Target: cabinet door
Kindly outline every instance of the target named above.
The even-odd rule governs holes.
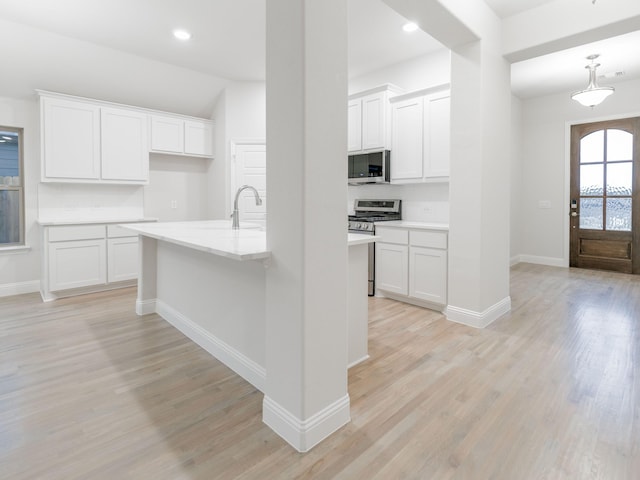
[[[213,156],[213,126],[211,123],[186,120],[184,124],[184,153],[192,155]]]
[[[397,102],[392,104],[392,149],[391,172],[391,181],[398,180],[421,179],[423,175],[423,101],[422,96]]]
[[[108,270],[107,280],[109,283],[128,280],[136,279],[138,275],[138,236],[132,237],[121,237],[108,239],[108,250],[107,254],[108,262]]]
[[[147,115],[131,110],[102,107],[101,112],[102,154],[102,180],[119,180],[137,182],[148,182],[148,166]]]
[[[154,151],[182,154],[184,150],[184,120],[176,118],[157,116],[155,115],[151,117],[151,143],[150,148]]]
[[[49,287],[51,291],[55,291],[101,284],[106,283],[106,240],[84,240],[49,243]]]
[[[408,246],[382,243],[376,243],[375,272],[376,284],[376,288],[390,292],[404,295],[408,295]]]
[[[424,121],[424,136],[425,142],[424,151],[425,177],[445,177],[449,176],[450,152],[450,98],[448,93],[444,94],[429,96],[425,98],[424,112],[425,116]]]
[[[362,149],[364,150],[385,148],[386,142],[386,117],[387,99],[385,91],[376,94],[365,96],[362,100]]]
[[[447,251],[445,250],[411,246],[409,254],[409,295],[416,298],[443,305],[446,304],[447,276]]]
[[[48,98],[44,97],[42,101],[42,124],[43,180],[50,179],[73,179],[98,180],[100,175],[100,122],[99,107],[90,104],[68,100]]]
[[[350,152],[362,150],[362,99],[356,99],[348,102],[348,151]]]

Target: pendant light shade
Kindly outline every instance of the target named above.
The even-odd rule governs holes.
[[[597,83],[596,70],[600,65],[595,63],[595,59],[597,59],[600,55],[591,55],[586,58],[592,62],[584,68],[589,69],[589,83],[586,89],[572,93],[571,98],[584,106],[593,107],[601,103],[605,98],[614,93],[614,87],[599,87]]]

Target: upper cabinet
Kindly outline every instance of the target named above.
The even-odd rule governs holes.
[[[450,93],[447,84],[446,88],[429,89],[391,98],[392,135],[391,146],[392,152],[391,183],[411,183],[433,181],[448,181],[449,173],[450,143]]]
[[[100,110],[98,106],[77,101],[55,98],[41,97],[41,105],[42,165],[42,173],[43,181],[54,179],[74,179],[80,181],[98,181],[100,177],[101,154],[100,149]]]
[[[400,92],[398,88],[391,85],[385,85],[381,87],[356,94],[350,96],[348,104],[348,149],[349,153],[365,151],[388,149],[390,144],[389,99]]]
[[[194,156],[211,157],[213,154],[213,124],[209,121],[197,119],[186,119],[178,117],[155,115],[151,115],[151,142],[150,146],[152,152]]]
[[[127,109],[101,107],[101,178],[108,181],[147,182],[149,177],[147,125],[147,115]]]
[[[149,151],[201,157],[211,157],[213,153],[213,123],[208,120],[148,110],[140,108],[42,91],[38,91],[40,102],[41,124],[41,181],[47,182],[103,183],[118,184],[147,184],[149,180]]]

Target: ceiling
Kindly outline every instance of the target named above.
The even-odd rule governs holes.
[[[162,108],[194,115],[209,113],[215,96],[229,80],[260,81],[264,78],[265,0],[48,0],[0,0],[0,40],[5,46],[3,67],[11,67],[16,75],[0,77],[0,95],[17,95],[17,89],[45,88],[58,90],[71,89],[73,93],[127,103],[136,103],[153,108]],[[632,49],[640,43],[638,33],[517,63],[512,66],[512,91],[522,98],[575,90],[587,85],[584,56],[600,52],[601,74],[625,71],[624,80],[640,76],[640,56]],[[396,63],[430,53],[444,47],[421,30],[407,34],[400,29],[406,20],[380,0],[349,0],[349,75],[353,77]],[[500,17],[505,18],[554,0],[484,0]],[[189,42],[179,42],[170,34],[175,27],[187,29],[194,35]],[[180,105],[173,104],[166,92],[169,87],[181,93]],[[18,42],[8,38],[10,27],[22,25]],[[138,95],[136,99],[127,98],[126,88]],[[7,44],[15,45],[15,52],[5,53]],[[620,77],[600,81],[606,84],[614,84]],[[110,63],[116,63],[112,69],[104,66]],[[153,83],[164,83],[163,89]]]

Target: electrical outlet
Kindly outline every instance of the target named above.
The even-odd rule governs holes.
[[[171,209],[176,209],[177,207],[177,200],[171,200],[170,205]]]
[[[538,205],[539,208],[542,209],[550,209],[551,207],[551,202],[548,200],[539,200]]]

